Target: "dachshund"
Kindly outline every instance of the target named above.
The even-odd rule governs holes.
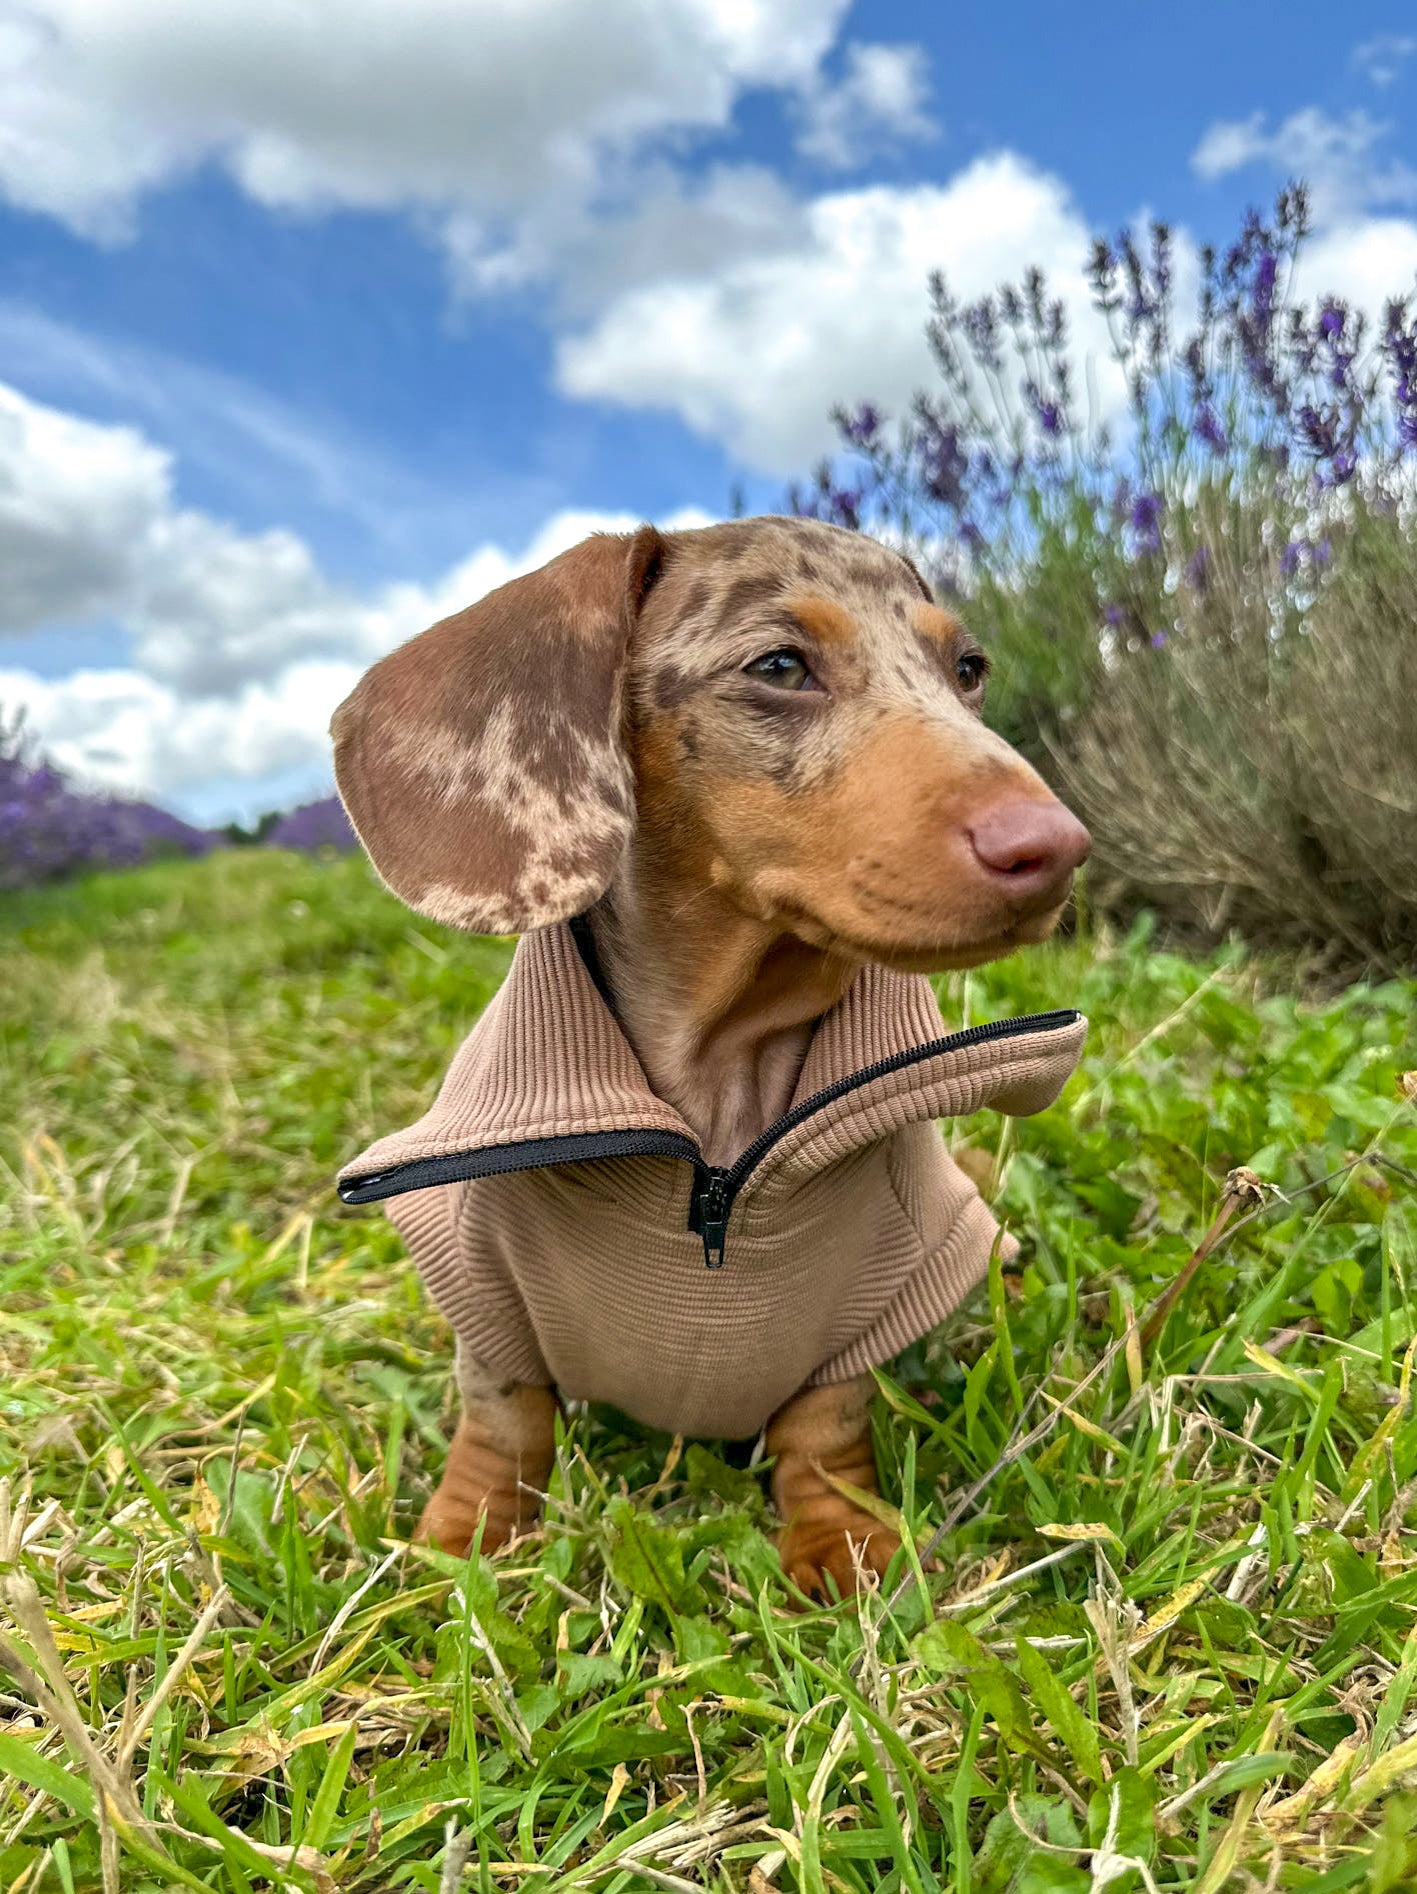
[[[765,1423],[784,1569],[805,1593],[849,1592],[896,1553],[896,1536],[851,1494],[875,1495],[871,1369],[962,1295],[984,1270],[997,1230],[928,1121],[990,1103],[1031,1111],[1055,1095],[1081,1044],[1076,1013],[1039,1014],[1000,1031],[946,1034],[924,975],[978,965],[1050,935],[1090,838],[1029,764],[982,720],[988,658],[903,554],[872,538],[808,519],[767,516],[683,531],[596,535],[411,640],[368,671],[332,721],[338,787],[373,865],[399,898],[437,923],[522,938],[512,976],[456,1063],[433,1113],[346,1168],[340,1190],[354,1203],[403,1192],[410,1246],[457,1330],[461,1418],[418,1536],[455,1552],[495,1549],[531,1522],[551,1471],[558,1394],[604,1398],[673,1431],[748,1435]]]

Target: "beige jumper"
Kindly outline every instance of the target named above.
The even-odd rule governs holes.
[[[384,1198],[436,1301],[470,1354],[510,1381],[557,1386],[565,1397],[609,1402],[646,1425],[696,1437],[748,1438],[804,1386],[844,1381],[888,1360],[941,1321],[984,1275],[998,1225],[951,1158],[933,1121],[989,1107],[1021,1116],[1052,1103],[1079,1057],[1087,1022],[1075,1012],[1045,1014],[948,1036],[928,981],[868,966],[816,1027],[790,1109],[729,1168],[707,1168],[688,1124],[654,1093],[565,923],[521,937],[507,979],[457,1054],[431,1110],[412,1126],[377,1141],[340,1173],[340,1196],[352,1203]]]

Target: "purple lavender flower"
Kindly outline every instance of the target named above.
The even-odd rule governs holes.
[[[1217,456],[1222,456],[1227,452],[1228,442],[1223,428],[1210,403],[1203,400],[1197,407],[1193,421],[1193,431],[1196,437],[1209,447]]]
[[[1119,557],[1152,564],[1143,582],[1150,587],[1170,546],[1180,543],[1175,578],[1195,596],[1215,589],[1219,566],[1184,530],[1190,502],[1174,518],[1170,508],[1192,489],[1198,462],[1222,476],[1226,490],[1273,522],[1370,470],[1363,505],[1395,504],[1397,458],[1417,452],[1417,320],[1412,297],[1390,304],[1380,334],[1381,365],[1372,366],[1360,310],[1336,294],[1301,306],[1289,293],[1294,260],[1309,221],[1303,190],[1291,186],[1269,216],[1251,210],[1234,246],[1202,252],[1202,293],[1194,332],[1178,335],[1173,242],[1165,225],[1095,243],[1088,270],[1094,303],[1106,316],[1146,454],[1118,454],[1105,428],[1078,419],[1063,312],[1037,269],[969,304],[952,295],[939,271],[931,274],[927,339],[940,379],[935,391],[914,398],[898,443],[887,446],[880,411],[869,401],[833,412],[844,454],[788,498],[794,510],[825,520],[916,523],[928,514],[953,547],[957,576],[975,570],[963,549],[978,550],[983,570],[1018,545],[1041,545],[1052,533],[1093,535],[1098,559],[1108,567]],[[1333,553],[1326,539],[1287,539],[1282,529],[1270,555],[1288,577],[1315,583]],[[1097,607],[1128,644],[1143,645],[1150,631],[1142,613],[1104,604]]]
[[[1303,439],[1317,458],[1326,459],[1338,452],[1338,443],[1334,417],[1331,410],[1320,410],[1312,404],[1305,404],[1299,408],[1296,416]]]
[[[152,805],[110,796],[83,794],[73,789],[61,772],[43,760],[34,758],[18,726],[0,722],[0,889],[15,889],[89,870],[129,866],[163,853],[202,854],[217,844],[217,838]]]
[[[1409,317],[1407,302],[1396,298],[1387,304],[1382,349],[1393,379],[1399,452],[1417,447],[1417,317]]]
[[[963,310],[964,330],[972,351],[981,366],[997,372],[1004,363],[1000,344],[998,311],[991,297],[985,297]]]
[[[882,414],[871,402],[863,402],[841,420],[841,432],[852,445],[868,449],[876,440],[882,423]]]
[[[957,426],[941,422],[931,414],[926,419],[919,438],[919,451],[924,489],[930,498],[959,512],[963,511],[967,503],[966,481],[970,464]]]
[[[1159,550],[1161,542],[1160,528],[1162,512],[1162,501],[1160,496],[1154,493],[1142,493],[1133,501],[1129,518],[1139,551],[1155,552]]]
[[[1273,251],[1266,249],[1261,253],[1255,275],[1251,301],[1251,311],[1254,321],[1263,331],[1267,331],[1272,321],[1278,262]]]
[[[1327,467],[1319,466],[1314,475],[1314,486],[1321,491],[1337,488],[1347,483],[1356,473],[1358,461],[1356,452],[1350,447],[1337,448],[1328,461]]]
[[[859,488],[830,487],[827,494],[828,520],[853,532],[861,529],[861,508],[865,493]]]
[[[1151,649],[1161,649],[1169,642],[1167,632],[1159,630],[1150,635],[1149,642]]]
[[[1159,294],[1163,299],[1169,295],[1172,282],[1172,235],[1170,226],[1160,220],[1152,224],[1152,272]]]
[[[1059,404],[1045,397],[1031,377],[1025,384],[1025,394],[1044,434],[1051,438],[1057,437],[1063,430],[1063,413]]]

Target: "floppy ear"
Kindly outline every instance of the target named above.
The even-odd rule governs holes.
[[[632,535],[595,536],[414,638],[375,665],[336,712],[331,724],[338,789],[360,838],[381,877],[409,906],[443,923],[479,932],[518,933],[567,918],[594,902],[611,880],[633,827],[633,781],[622,733],[624,677],[634,619],[664,560],[665,544],[653,527]]]

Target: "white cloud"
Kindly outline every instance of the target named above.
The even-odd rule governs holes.
[[[153,795],[186,797],[214,779],[254,783],[293,769],[327,770],[326,728],[331,711],[369,662],[409,636],[597,530],[628,531],[640,523],[635,515],[564,509],[553,516],[519,549],[485,543],[432,582],[405,580],[359,595],[324,574],[305,542],[287,530],[246,535],[204,513],[174,504],[169,456],[131,429],[104,426],[37,404],[0,384],[0,634],[102,618],[119,624],[131,649],[134,666],[47,679],[17,668],[0,671],[0,707],[25,709],[30,727],[54,759],[86,780]],[[669,527],[705,524],[710,516],[689,508],[662,522]]]
[[[177,173],[192,160],[192,146],[108,94],[102,84],[88,84],[53,22],[21,3],[0,7],[0,195],[21,207],[58,218],[83,235],[109,242],[129,234],[133,201],[145,189]]]
[[[1392,217],[1355,219],[1319,231],[1300,252],[1294,285],[1297,298],[1314,305],[1327,296],[1336,295],[1367,315],[1370,335],[1381,335],[1384,310],[1390,299],[1410,296],[1417,285],[1417,222]]]
[[[1192,153],[1191,168],[1204,178],[1213,180],[1272,155],[1273,140],[1265,128],[1265,114],[1256,111],[1245,120],[1218,121],[1209,126]]]
[[[305,544],[288,531],[244,535],[202,513],[178,508],[172,499],[170,458],[134,430],[97,424],[37,403],[0,384],[0,594],[0,634],[108,616],[121,619],[132,635],[136,660],[153,678],[193,695],[218,692],[286,661],[346,648],[353,603],[321,576]]]
[[[541,277],[556,280],[559,319],[586,315],[631,286],[704,269],[727,257],[741,258],[778,250],[801,233],[806,222],[802,206],[774,171],[755,165],[712,165],[692,180],[666,163],[638,165],[632,202],[587,218],[576,202],[552,203],[521,222],[505,242],[478,216],[454,212],[444,220],[441,234],[455,289],[471,296],[516,287]]]
[[[27,632],[47,623],[96,616],[131,594],[135,547],[167,497],[167,458],[128,428],[102,428],[32,403],[0,384],[0,631]]]
[[[978,296],[1036,263],[1065,305],[1078,350],[1097,357],[1099,389],[1105,409],[1115,408],[1122,393],[1111,372],[1105,331],[1092,308],[1085,276],[1089,231],[1067,188],[1008,153],[975,161],[943,186],[877,187],[822,195],[804,206],[801,236],[768,255],[731,259],[717,269],[639,286],[612,300],[599,318],[559,346],[556,375],[563,393],[622,405],[668,409],[767,472],[797,473],[834,442],[828,412],[833,402],[868,398],[897,412],[933,375],[924,332],[927,274],[938,267],[961,297]]]
[[[288,209],[461,206],[490,218],[513,217],[552,197],[590,198],[605,167],[665,136],[722,130],[745,90],[808,87],[834,39],[847,0],[605,0],[592,9],[577,0],[403,0],[345,0],[335,15],[321,0],[208,0],[182,7],[165,0],[0,0],[0,189],[16,204],[58,216],[85,233],[120,234],[140,193],[203,160],[216,160],[254,199]]]
[[[303,765],[328,774],[326,729],[331,711],[357,680],[360,664],[298,663],[224,698],[188,700],[170,686],[134,670],[82,670],[58,680],[44,679],[28,672],[0,670],[0,705],[25,711],[26,724],[48,756],[80,783],[181,801],[214,777],[256,782]]]
[[[1191,166],[1201,177],[1212,180],[1258,164],[1279,175],[1300,178],[1308,185],[1316,221],[1328,224],[1361,208],[1417,201],[1417,173],[1400,160],[1384,159],[1378,149],[1391,128],[1360,109],[1338,119],[1315,107],[1305,107],[1269,130],[1265,114],[1258,112],[1243,120],[1217,122],[1208,128],[1192,153]]]
[[[1354,66],[1377,87],[1386,88],[1396,80],[1405,62],[1417,54],[1417,36],[1412,35],[1385,33],[1367,39],[1354,48],[1351,58]]]
[[[802,122],[797,142],[804,155],[835,169],[853,168],[878,149],[935,136],[938,129],[925,107],[929,92],[926,55],[919,46],[852,43],[845,48],[846,73],[835,85],[821,79],[805,88]]]

